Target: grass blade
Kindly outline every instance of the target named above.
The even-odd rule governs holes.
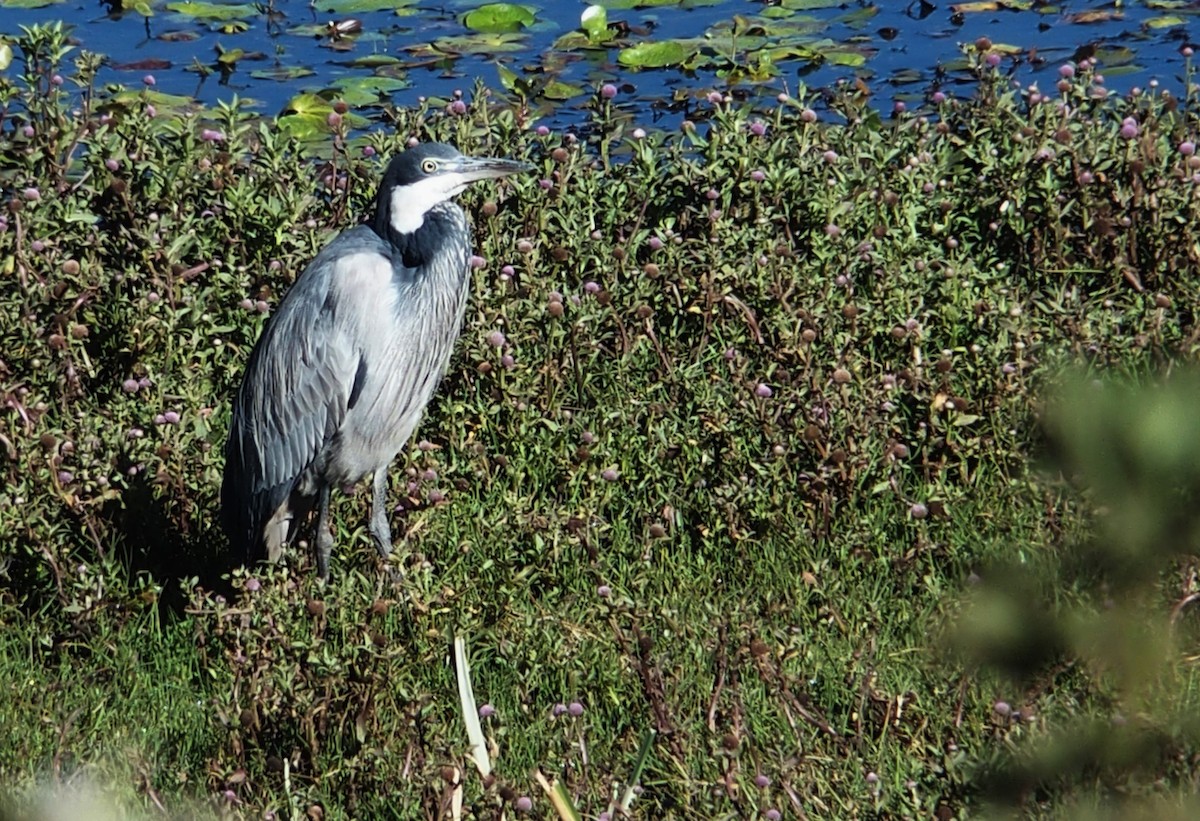
[[[471,683],[464,638],[456,636],[454,642],[454,648],[456,675],[463,716],[471,749],[471,756],[482,777],[487,778],[491,772],[491,765]]]

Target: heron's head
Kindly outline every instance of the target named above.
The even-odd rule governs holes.
[[[390,161],[384,176],[379,194],[380,218],[386,215],[385,224],[399,235],[411,235],[421,228],[429,211],[436,206],[449,200],[463,191],[470,183],[533,169],[528,163],[506,159],[465,156],[452,146],[431,142],[405,150]]]

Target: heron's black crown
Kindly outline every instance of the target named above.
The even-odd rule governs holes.
[[[412,185],[438,172],[438,166],[425,166],[425,160],[456,159],[463,155],[452,146],[441,143],[426,143],[410,148],[394,156],[387,166],[380,188],[380,194],[390,193],[395,187]]]

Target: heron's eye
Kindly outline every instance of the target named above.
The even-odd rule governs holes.
[[[424,159],[421,164],[421,168],[424,173],[429,174],[433,173],[438,168],[438,163],[432,159]]]

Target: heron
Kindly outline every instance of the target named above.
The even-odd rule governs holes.
[[[465,214],[453,199],[473,182],[531,170],[531,164],[508,159],[468,157],[449,145],[429,143],[404,150],[389,161],[368,220],[339,234],[310,262],[281,301],[252,350],[233,404],[221,493],[222,523],[232,543],[249,560],[279,561],[300,525],[316,510],[316,559],[319,578],[327,580],[333,541],[329,511],[331,488],[347,486],[373,474],[369,532],[380,557],[386,561],[393,547],[387,504],[388,467],[413,434],[445,371],[462,323],[470,288],[471,231]]]

